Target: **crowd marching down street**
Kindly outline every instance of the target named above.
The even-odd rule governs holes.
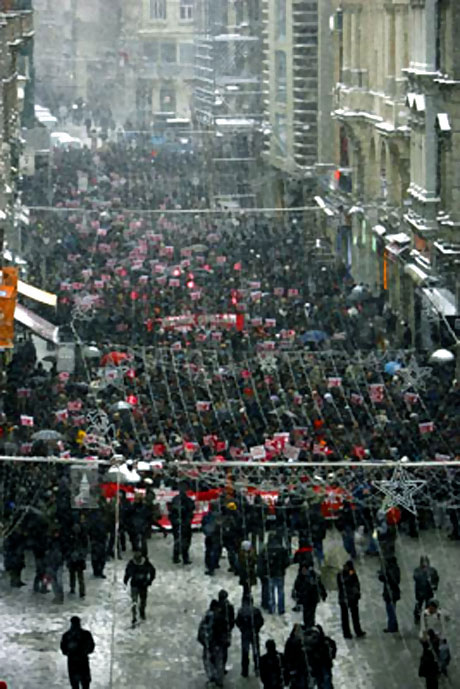
[[[42,305],[40,315],[59,324],[61,341],[75,344],[75,366],[65,371],[53,353],[40,360],[33,339],[25,336],[8,365],[0,421],[0,470],[3,567],[16,596],[48,594],[50,612],[91,596],[95,583],[87,577],[106,579],[105,566],[123,559],[124,581],[132,598],[128,622],[142,635],[142,623],[156,612],[147,594],[155,588],[159,572],[157,531],[171,539],[171,567],[189,573],[191,541],[204,538],[203,586],[222,585],[194,632],[209,686],[234,686],[227,657],[238,630],[241,636],[241,676],[248,677],[251,666],[265,689],[332,689],[338,639],[315,618],[323,600],[334,598],[344,639],[369,639],[359,601],[367,595],[358,578],[361,560],[375,561],[387,639],[400,631],[401,537],[417,539],[421,532],[436,531],[440,541],[455,549],[460,538],[460,470],[445,463],[458,458],[460,388],[451,365],[430,364],[426,356],[406,347],[411,334],[374,285],[356,285],[347,269],[306,239],[304,212],[213,212],[206,208],[203,187],[188,182],[189,154],[152,157],[149,147],[119,140],[96,150],[56,151],[52,179],[36,173],[26,191],[34,232],[24,241],[29,283],[59,296],[55,315]],[[423,552],[413,567],[413,620],[420,643],[418,672],[428,689],[436,689],[451,674],[448,601],[439,601],[437,591],[447,574],[440,570],[432,553]],[[91,686],[89,656],[98,654],[97,629],[86,631],[75,614],[61,644],[72,688]],[[291,607],[300,614],[278,649],[274,639],[259,640],[273,615],[282,623]],[[222,572],[229,568],[242,597],[231,602]],[[33,557],[35,573],[31,581],[23,581],[27,561]],[[287,571],[296,571],[292,589],[285,592]],[[51,182],[52,207],[43,207]]]

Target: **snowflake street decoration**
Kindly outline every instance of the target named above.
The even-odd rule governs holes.
[[[415,390],[426,390],[427,382],[432,372],[430,367],[421,367],[415,358],[413,356],[407,366],[398,371],[398,376],[403,379],[403,386],[404,390],[411,388]]]
[[[411,478],[409,474],[401,467],[396,467],[390,480],[373,481],[373,485],[390,499],[393,505],[399,505],[416,516],[417,513],[413,495],[423,488],[428,483],[424,480]]]
[[[277,358],[272,355],[268,355],[264,357],[260,357],[259,362],[260,367],[264,374],[274,373],[277,371],[278,365]]]
[[[87,420],[88,424],[87,429],[87,435],[85,441],[85,445],[96,450],[100,449],[104,450],[110,448],[116,434],[116,430],[113,424],[111,424],[108,415],[102,410],[94,410],[87,413]]]

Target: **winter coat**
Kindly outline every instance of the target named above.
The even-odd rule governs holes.
[[[235,615],[234,606],[227,600],[219,601],[220,614],[221,614],[225,630],[227,641],[227,645],[229,646],[231,642],[231,637],[232,631],[235,625]]]
[[[429,566],[425,567],[417,567],[414,571],[413,577],[415,584],[415,595],[417,599],[422,599],[427,601],[433,598],[434,594],[438,587],[439,581],[439,576],[437,571],[434,567]]]
[[[423,650],[419,665],[419,677],[426,678],[434,678],[438,677],[440,673],[439,660],[439,639],[435,639],[432,641],[422,641]]]
[[[283,689],[288,680],[287,679],[287,675],[284,657],[285,655],[276,651],[274,652],[268,652],[260,657],[260,665],[259,669],[260,673],[260,678],[265,689]]]
[[[323,669],[331,670],[333,665],[333,660],[336,658],[337,648],[335,641],[331,638],[326,636],[321,631],[316,642],[313,646],[308,647],[308,657],[311,673],[315,677],[321,677]]]
[[[94,651],[95,646],[93,638],[90,632],[81,628],[75,629],[72,628],[64,634],[61,640],[61,652],[68,657],[68,671],[70,676],[75,675],[79,676],[81,680],[89,681],[91,680],[88,656]]]
[[[353,569],[349,568],[341,571],[337,575],[338,598],[340,604],[344,604],[348,606],[353,606],[357,604],[360,598],[360,584],[359,579],[356,573]]]
[[[169,506],[169,516],[173,529],[177,529],[180,527],[185,528],[189,528],[193,517],[195,506],[194,501],[185,494],[180,493],[174,497]]]
[[[244,605],[239,609],[236,620],[236,625],[241,633],[242,637],[253,639],[255,635],[257,635],[264,624],[264,620],[260,609],[251,605]]]
[[[308,678],[310,674],[309,663],[307,659],[307,651],[304,637],[302,632],[301,637],[297,637],[291,634],[285,645],[284,654],[285,665],[288,678],[292,680],[296,677]]]
[[[66,557],[68,568],[77,571],[83,571],[86,567],[86,559],[88,551],[88,539],[86,531],[79,525],[75,525],[72,530],[68,544],[67,559]]]
[[[294,586],[295,598],[298,603],[308,608],[316,606],[319,602],[320,598],[324,601],[327,597],[327,593],[318,574],[314,570],[313,568],[309,568],[306,574],[299,573],[295,581]]]
[[[149,587],[155,579],[156,571],[153,565],[146,557],[142,557],[139,563],[136,563],[134,559],[129,561],[126,568],[124,578],[124,583],[127,584],[131,581],[131,587],[141,589],[145,589]]]
[[[289,566],[290,562],[289,554],[286,548],[279,544],[270,545],[269,543],[267,550],[268,560],[268,573],[269,577],[284,577],[286,570]]]
[[[384,569],[379,575],[379,580],[384,584],[382,594],[383,598],[386,603],[394,603],[400,600],[400,568],[396,562],[388,562]]]
[[[238,563],[239,579],[240,585],[248,584],[249,586],[253,586],[257,584],[256,573],[256,569],[257,557],[255,552],[252,548],[248,551],[240,549],[238,557]]]
[[[211,610],[208,610],[199,625],[197,640],[205,649],[210,649],[218,647],[223,647],[227,646],[227,638],[225,632],[225,627],[222,615]]]

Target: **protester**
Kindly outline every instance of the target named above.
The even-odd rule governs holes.
[[[420,622],[420,618],[421,612],[429,603],[433,599],[439,584],[439,576],[437,570],[430,565],[430,559],[426,556],[420,556],[420,566],[415,568],[413,575],[415,586],[415,594],[416,602],[414,612],[414,621],[417,626]]]
[[[225,668],[225,651],[227,640],[223,618],[218,601],[212,600],[209,609],[200,623],[198,633],[198,641],[203,647],[203,662],[206,674],[210,682],[222,688]]]
[[[288,675],[285,664],[284,655],[276,650],[276,642],[272,639],[268,639],[265,644],[266,648],[266,653],[260,657],[260,677],[264,689],[284,689],[288,679]]]
[[[227,674],[226,666],[228,655],[228,650],[231,645],[232,631],[235,625],[235,614],[234,607],[228,599],[228,593],[224,589],[220,590],[218,595],[219,611],[223,621],[223,627],[225,634],[223,646],[223,663],[224,673]]]
[[[62,653],[68,658],[68,671],[70,684],[73,689],[89,689],[91,682],[91,678],[89,662],[89,656],[94,652],[95,644],[91,633],[81,627],[81,619],[77,616],[73,616],[70,621],[71,627],[62,637],[60,646]]]
[[[338,573],[337,578],[338,598],[340,607],[342,631],[345,639],[352,639],[349,621],[349,613],[351,616],[354,630],[357,637],[364,637],[365,633],[361,627],[359,615],[359,602],[361,594],[360,582],[352,561],[347,561],[344,565],[342,571]]]
[[[191,524],[194,511],[194,502],[186,495],[186,486],[182,483],[179,487],[179,494],[174,497],[170,505],[169,511],[170,519],[172,526],[174,542],[173,549],[173,563],[179,563],[181,557],[184,565],[192,564],[189,557],[189,549],[191,544],[192,534]]]
[[[399,630],[396,612],[396,604],[400,599],[400,578],[401,580],[400,569],[396,557],[391,556],[382,563],[382,569],[378,575],[379,581],[383,582],[383,589],[382,596],[385,602],[387,617],[387,625],[383,632],[390,633],[395,633]]]
[[[315,615],[317,606],[320,600],[326,601],[327,593],[323,585],[320,577],[314,569],[313,565],[307,566],[303,565],[295,581],[294,586],[296,601],[303,607],[303,621],[306,629],[315,626]]]
[[[274,534],[269,535],[267,550],[268,562],[269,611],[272,615],[275,611],[276,605],[276,595],[277,597],[278,614],[282,616],[285,612],[285,603],[284,580],[286,571],[290,563],[290,559],[288,551],[282,544],[279,538]]]
[[[255,676],[259,676],[260,645],[259,638],[259,633],[264,624],[264,620],[260,610],[253,605],[253,601],[250,595],[244,595],[242,601],[242,605],[238,611],[235,623],[241,633],[241,675],[248,678],[249,668],[249,650],[252,649]]]
[[[156,570],[148,558],[139,551],[133,552],[133,558],[129,561],[125,570],[124,583],[127,586],[129,582],[131,586],[132,614],[132,626],[135,626],[137,622],[137,605],[139,600],[139,612],[141,621],[146,619],[146,608],[148,589],[154,580],[156,575]]]

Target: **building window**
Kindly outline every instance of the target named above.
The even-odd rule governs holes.
[[[179,55],[181,64],[190,65],[194,65],[195,53],[195,48],[193,43],[181,43],[179,46]]]
[[[189,21],[193,20],[194,0],[180,0],[180,21]]]
[[[287,96],[287,77],[286,54],[284,51],[275,51],[275,64],[276,96],[277,102],[285,103]]]
[[[175,113],[176,107],[176,96],[174,88],[169,86],[165,86],[160,89],[160,111],[167,113]]]
[[[167,15],[167,7],[166,0],[150,0],[150,18],[153,20],[165,20]]]
[[[286,0],[276,0],[275,7],[275,38],[278,40],[286,38]]]
[[[287,120],[286,115],[278,113],[275,117],[275,124],[273,132],[274,138],[274,144],[276,155],[281,156],[285,156],[287,152]]]
[[[176,43],[172,42],[161,43],[160,50],[161,63],[176,63]]]

